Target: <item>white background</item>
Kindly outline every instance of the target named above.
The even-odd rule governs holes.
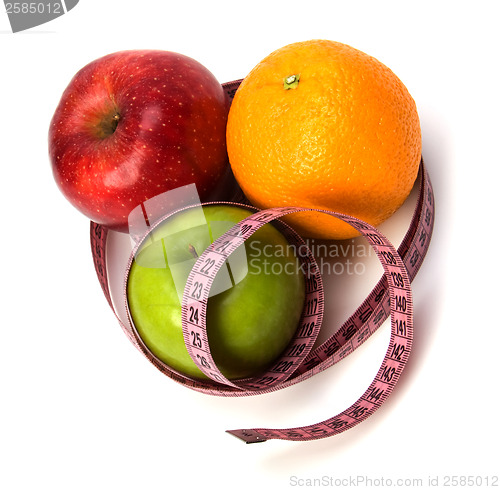
[[[431,476],[443,485],[447,476],[483,476],[482,487],[500,472],[498,464],[498,343],[500,339],[495,280],[499,273],[497,243],[492,235],[498,218],[499,132],[498,20],[496,2],[418,1],[253,1],[249,2],[122,0],[81,0],[74,10],[52,22],[22,33],[11,34],[6,14],[0,11],[0,123],[2,250],[1,280],[0,397],[0,489],[11,490],[206,488],[212,482],[222,489],[287,488],[312,484],[352,486],[355,478],[368,478],[367,487],[403,479],[425,488]],[[436,226],[429,254],[413,285],[415,304],[415,345],[408,367],[390,399],[373,417],[340,436],[311,442],[270,441],[250,446],[225,433],[226,428],[289,427],[321,421],[347,408],[363,392],[376,371],[387,345],[387,323],[369,342],[337,366],[300,385],[270,395],[229,399],[202,395],[174,383],[152,367],[126,339],[105,300],[93,270],[89,242],[89,222],[62,197],[53,180],[47,154],[47,133],[50,119],[64,88],[76,71],[95,58],[122,49],[155,48],[180,52],[201,61],[222,82],[241,78],[268,53],[288,43],[321,37],[347,43],[380,59],[402,79],[417,103],[422,127],[424,157],[436,191]],[[327,298],[338,317],[352,312],[376,280],[367,273],[355,288],[334,287]],[[400,216],[383,227],[396,243],[406,224]]]

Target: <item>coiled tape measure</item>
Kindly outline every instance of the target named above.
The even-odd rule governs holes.
[[[423,261],[429,246],[434,222],[434,197],[430,179],[422,160],[419,171],[419,195],[409,228],[398,250],[374,227],[353,217],[329,211],[296,207],[288,207],[259,210],[249,207],[256,212],[241,221],[210,245],[197,259],[188,277],[182,300],[182,321],[184,338],[188,352],[201,371],[208,375],[209,381],[195,380],[175,371],[151,354],[136,331],[130,316],[124,322],[117,315],[110,294],[106,261],[107,227],[91,222],[91,245],[95,269],[107,300],[122,328],[132,343],[165,375],[194,390],[208,394],[222,396],[247,396],[272,392],[305,380],[335,364],[351,353],[382,325],[387,318],[391,316],[391,334],[388,348],[380,368],[370,385],[358,400],[342,412],[326,420],[306,426],[282,429],[259,428],[231,430],[226,431],[248,443],[261,442],[271,439],[306,441],[329,437],[347,430],[365,420],[381,406],[393,390],[408,360],[412,345],[413,331],[413,306],[411,284]],[[206,311],[210,288],[217,273],[232,253],[260,227],[273,221],[284,232],[291,243],[305,247],[308,253],[301,254],[302,270],[306,271],[306,297],[301,319],[295,335],[281,357],[264,373],[252,379],[230,381],[223,376],[212,359],[206,331]],[[278,219],[289,214],[303,211],[317,211],[345,221],[358,230],[374,249],[384,269],[384,274],[365,300],[334,334],[319,346],[314,346],[321,326],[325,299],[320,272],[315,260],[302,238]],[[238,80],[223,85],[231,100],[241,80]],[[136,251],[141,243],[140,239],[131,254],[127,268],[127,276]],[[245,204],[232,202],[228,204],[250,208]]]

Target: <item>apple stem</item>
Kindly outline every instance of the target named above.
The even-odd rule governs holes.
[[[113,134],[115,131],[121,118],[120,113],[116,112],[112,114],[111,118],[107,119],[108,118],[103,118],[101,122],[97,126],[97,136],[104,139]]]
[[[116,130],[118,123],[120,119],[120,115],[119,113],[115,113],[112,118],[111,125],[112,132],[114,132]]]
[[[188,246],[189,251],[193,257],[193,258],[197,258],[199,257],[195,248],[192,244],[189,244],[189,248]]]

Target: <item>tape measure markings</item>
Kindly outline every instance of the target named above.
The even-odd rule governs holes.
[[[229,381],[219,370],[211,356],[206,329],[206,310],[211,286],[219,269],[223,266],[230,255],[243,244],[254,233],[268,222],[293,210],[288,208],[278,216],[275,211],[259,211],[238,223],[210,245],[199,257],[195,263],[187,280],[182,303],[182,317],[184,338],[187,349],[192,359],[203,373],[213,380],[234,388],[246,391],[268,389],[285,381],[298,367],[314,346],[322,324],[324,302],[321,276],[319,269],[310,249],[306,246],[306,252],[299,257],[302,265],[306,265],[306,295],[303,309],[297,330],[292,340],[284,350],[285,354],[258,378],[249,381],[243,380],[236,382]],[[288,240],[293,244],[306,244],[301,237],[289,229]],[[207,276],[204,270],[207,263],[211,263],[210,274]],[[315,304],[316,310],[308,313],[309,304]],[[189,317],[199,317],[199,323],[189,321]],[[199,343],[193,343],[191,339],[200,337],[203,341]]]
[[[248,443],[255,442],[262,442],[269,439],[309,440],[327,437],[337,434],[352,427],[368,417],[382,404],[392,391],[408,359],[412,346],[413,311],[409,281],[414,278],[420,267],[427,252],[434,225],[434,201],[432,185],[422,161],[420,169],[420,190],[419,197],[409,229],[400,247],[403,257],[389,246],[386,254],[381,250],[382,263],[389,274],[385,274],[357,312],[372,298],[389,296],[391,319],[391,339],[383,362],[373,382],[357,402],[340,414],[319,424],[291,429],[243,429],[227,431]],[[350,340],[347,345],[315,365],[309,362],[309,373],[314,374],[334,364],[355,349]],[[397,297],[393,291],[397,289],[393,283],[387,292],[386,285],[394,262],[399,266],[398,270],[407,286],[401,290],[406,294]],[[337,332],[313,353],[314,361],[321,359],[321,354],[327,345],[338,345],[339,337]],[[388,313],[383,307],[387,301],[380,301],[381,312]],[[381,404],[375,404],[371,398],[381,399]],[[367,321],[370,326],[375,317],[371,316]],[[357,413],[358,417],[352,418],[349,413]],[[385,383],[388,388],[384,390],[380,387]],[[349,324],[355,314],[344,325]],[[381,324],[385,318],[379,318]],[[371,241],[379,241],[373,237]],[[367,331],[373,333],[370,327]],[[381,236],[377,232],[374,236]],[[405,308],[403,312],[397,310]]]
[[[310,426],[291,429],[294,435],[290,436],[290,429],[254,429],[232,430],[228,432],[242,439],[246,442],[262,442],[269,439],[275,439],[296,440],[300,435],[300,440],[311,440],[330,436],[348,429],[368,417],[379,407],[395,386],[411,348],[412,336],[412,299],[410,281],[402,260],[397,252],[387,239],[373,228],[363,223],[358,229],[357,225],[358,221],[340,214],[322,210],[321,212],[348,221],[367,237],[383,265],[389,288],[391,307],[391,340],[386,355],[377,375],[367,391],[348,409],[340,414],[325,421]],[[351,411],[358,409],[362,401],[370,403],[370,407],[366,407],[358,417],[348,421],[343,417]],[[400,369],[391,370],[390,360],[402,361]],[[325,367],[320,364],[311,369],[317,374]],[[350,352],[349,348],[333,354],[334,357]],[[391,373],[390,381],[381,379],[382,374],[386,374]],[[400,325],[405,324],[404,335],[401,336]],[[314,211],[311,209],[296,208],[296,211]],[[191,275],[195,276],[197,266],[195,263]],[[391,273],[397,272],[397,281]],[[381,398],[381,403],[376,403]],[[279,217],[280,213],[276,211]]]
[[[326,359],[325,368],[330,366],[339,360],[330,356],[352,339],[358,340],[358,345],[352,347],[352,351],[373,334],[390,315],[390,302],[385,274],[377,284],[367,298],[354,313],[339,329],[307,358],[299,370],[311,369]],[[398,250],[399,254],[403,259],[411,280],[415,277],[424,259],[432,232],[434,218],[432,186],[422,162],[420,170],[420,188],[419,197],[411,220],[411,224]],[[416,248],[416,240],[419,239],[418,261],[415,261],[413,252]],[[391,262],[395,260],[389,252],[386,259]],[[425,234],[425,242],[420,239],[423,230]],[[362,330],[362,337],[355,335]],[[422,211],[423,203],[426,203],[426,208]]]

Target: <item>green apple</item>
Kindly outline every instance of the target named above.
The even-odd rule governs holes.
[[[305,279],[295,249],[272,224],[268,223],[258,230],[229,257],[228,263],[220,269],[215,278],[207,306],[207,334],[213,358],[221,372],[230,380],[256,375],[279,357],[293,336],[298,325],[305,300]],[[196,259],[212,242],[237,223],[253,213],[248,209],[225,204],[215,204],[192,208],[176,213],[154,229],[149,239],[141,245],[130,268],[127,283],[127,298],[129,311],[137,332],[152,354],[177,371],[194,378],[207,379],[190,357],[184,342],[181,319],[181,299],[187,277]]]

